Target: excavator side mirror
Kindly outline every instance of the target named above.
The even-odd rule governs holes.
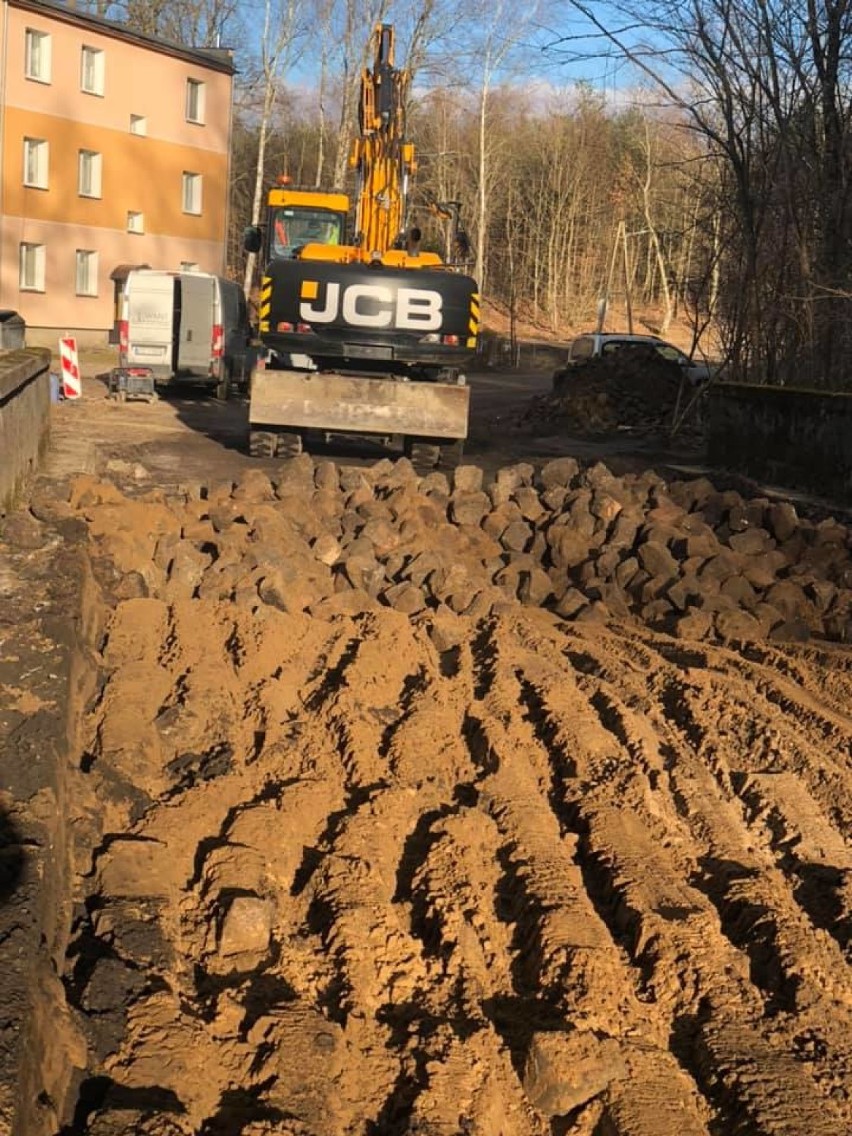
[[[243,247],[246,252],[253,253],[260,251],[262,243],[262,235],[259,226],[249,226],[244,229],[243,238]]]

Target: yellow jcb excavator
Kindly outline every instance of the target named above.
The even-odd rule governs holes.
[[[278,185],[269,191],[265,226],[246,229],[245,248],[260,253],[263,266],[259,310],[259,332],[266,357],[250,378],[250,448],[253,455],[287,457],[300,453],[309,432],[369,434],[402,438],[405,451],[420,468],[455,466],[460,458],[468,424],[469,392],[463,370],[475,353],[479,323],[479,297],[475,280],[420,247],[420,229],[405,227],[409,181],[416,168],[413,144],[406,140],[404,114],[408,72],[394,68],[393,26],[382,24],[375,28],[371,45],[374,62],[362,74],[359,131],[349,160],[358,175],[353,234],[347,237],[348,195]],[[456,202],[432,210],[453,222],[453,248],[466,249]]]

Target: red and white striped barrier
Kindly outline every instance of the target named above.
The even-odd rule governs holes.
[[[65,399],[75,399],[82,396],[82,385],[79,367],[76,338],[71,336],[60,337],[61,378],[62,394]]]

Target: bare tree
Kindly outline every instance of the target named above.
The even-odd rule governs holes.
[[[261,39],[259,69],[260,103],[257,131],[257,147],[251,215],[251,223],[256,226],[260,221],[263,197],[266,149],[282,74],[292,60],[300,36],[299,15],[299,0],[284,0],[280,7],[271,0],[265,0],[264,9],[263,34]],[[247,254],[243,284],[245,295],[249,297],[255,270],[256,252]]]
[[[193,47],[222,47],[231,35],[235,36],[233,43],[238,42],[237,30],[240,26],[241,8],[238,0],[95,0],[86,6],[98,15],[119,21],[138,32]]]
[[[612,3],[606,25],[597,7],[584,0],[571,0],[602,43],[620,50],[685,115],[719,165],[718,237],[721,249],[719,315],[736,368],[766,382],[784,382],[795,374],[817,385],[844,385],[852,334],[852,302],[847,283],[852,263],[852,186],[848,158],[852,142],[848,92],[852,78],[852,0],[806,0],[798,5],[772,0],[684,0],[680,3],[628,0]],[[647,28],[647,43],[638,40],[636,28]]]

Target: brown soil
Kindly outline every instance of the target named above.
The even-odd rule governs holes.
[[[638,346],[570,367],[563,367],[554,374],[554,391],[534,399],[526,412],[526,421],[558,422],[562,428],[583,435],[608,435],[618,430],[639,434],[667,434],[675,428],[692,436],[700,432],[700,395],[685,382],[677,364],[664,359],[652,348]]]
[[[226,479],[152,475],[133,446],[109,478],[85,475],[38,492],[5,536],[18,550],[43,548],[46,533],[78,534],[84,583],[67,815],[74,832],[75,918],[60,967],[78,1044],[73,1094],[55,1116],[66,1136],[321,1136],[418,1134],[642,1136],[818,1136],[852,1130],[852,844],[852,540],[847,526],[765,498],[720,491],[705,479],[675,484],[647,471],[620,475],[569,459],[504,468],[491,480],[476,466],[420,479],[405,460],[356,467],[307,459],[265,470],[240,459]],[[16,715],[25,718],[45,696],[21,682],[12,691]]]

